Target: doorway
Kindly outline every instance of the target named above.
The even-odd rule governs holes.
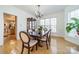
[[[4,15],[4,43],[11,40],[16,40],[17,30],[17,16],[10,14],[6,13],[2,14]]]
[[[14,42],[15,42],[18,40],[16,39],[17,35],[17,16],[11,14],[5,13],[3,14],[4,18],[4,47],[3,45],[4,49],[5,54],[6,53],[10,53],[12,49],[13,48],[15,48],[13,46]],[[12,46],[12,47],[11,48],[11,46]]]

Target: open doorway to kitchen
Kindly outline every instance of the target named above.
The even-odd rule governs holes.
[[[7,44],[5,43],[10,44],[8,42],[12,41],[11,40],[15,41],[16,40],[17,32],[17,16],[11,14],[5,13],[3,14],[4,18],[4,44]]]

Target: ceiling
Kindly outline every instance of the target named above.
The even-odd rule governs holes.
[[[40,10],[41,12],[44,16],[47,15],[57,12],[61,11],[65,9],[66,5],[40,5]],[[18,6],[14,6],[22,10],[26,11],[31,14],[34,15],[35,15],[35,10],[37,9],[37,5],[16,5]]]

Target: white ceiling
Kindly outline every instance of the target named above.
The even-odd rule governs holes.
[[[57,12],[61,11],[65,9],[66,5],[40,5],[40,10],[41,12],[44,16],[47,15]],[[29,13],[33,15],[35,15],[35,11],[37,7],[36,5],[16,5],[18,6],[14,6],[16,7],[23,10],[28,12]]]

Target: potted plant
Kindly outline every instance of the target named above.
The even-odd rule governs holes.
[[[39,26],[38,31],[39,34],[43,33],[42,32],[43,27],[41,26]]]
[[[66,30],[68,33],[73,29],[75,28],[77,32],[78,36],[79,34],[79,19],[74,17],[70,19],[74,21],[75,22],[67,23]]]
[[[42,30],[47,31],[47,28],[46,27]]]

